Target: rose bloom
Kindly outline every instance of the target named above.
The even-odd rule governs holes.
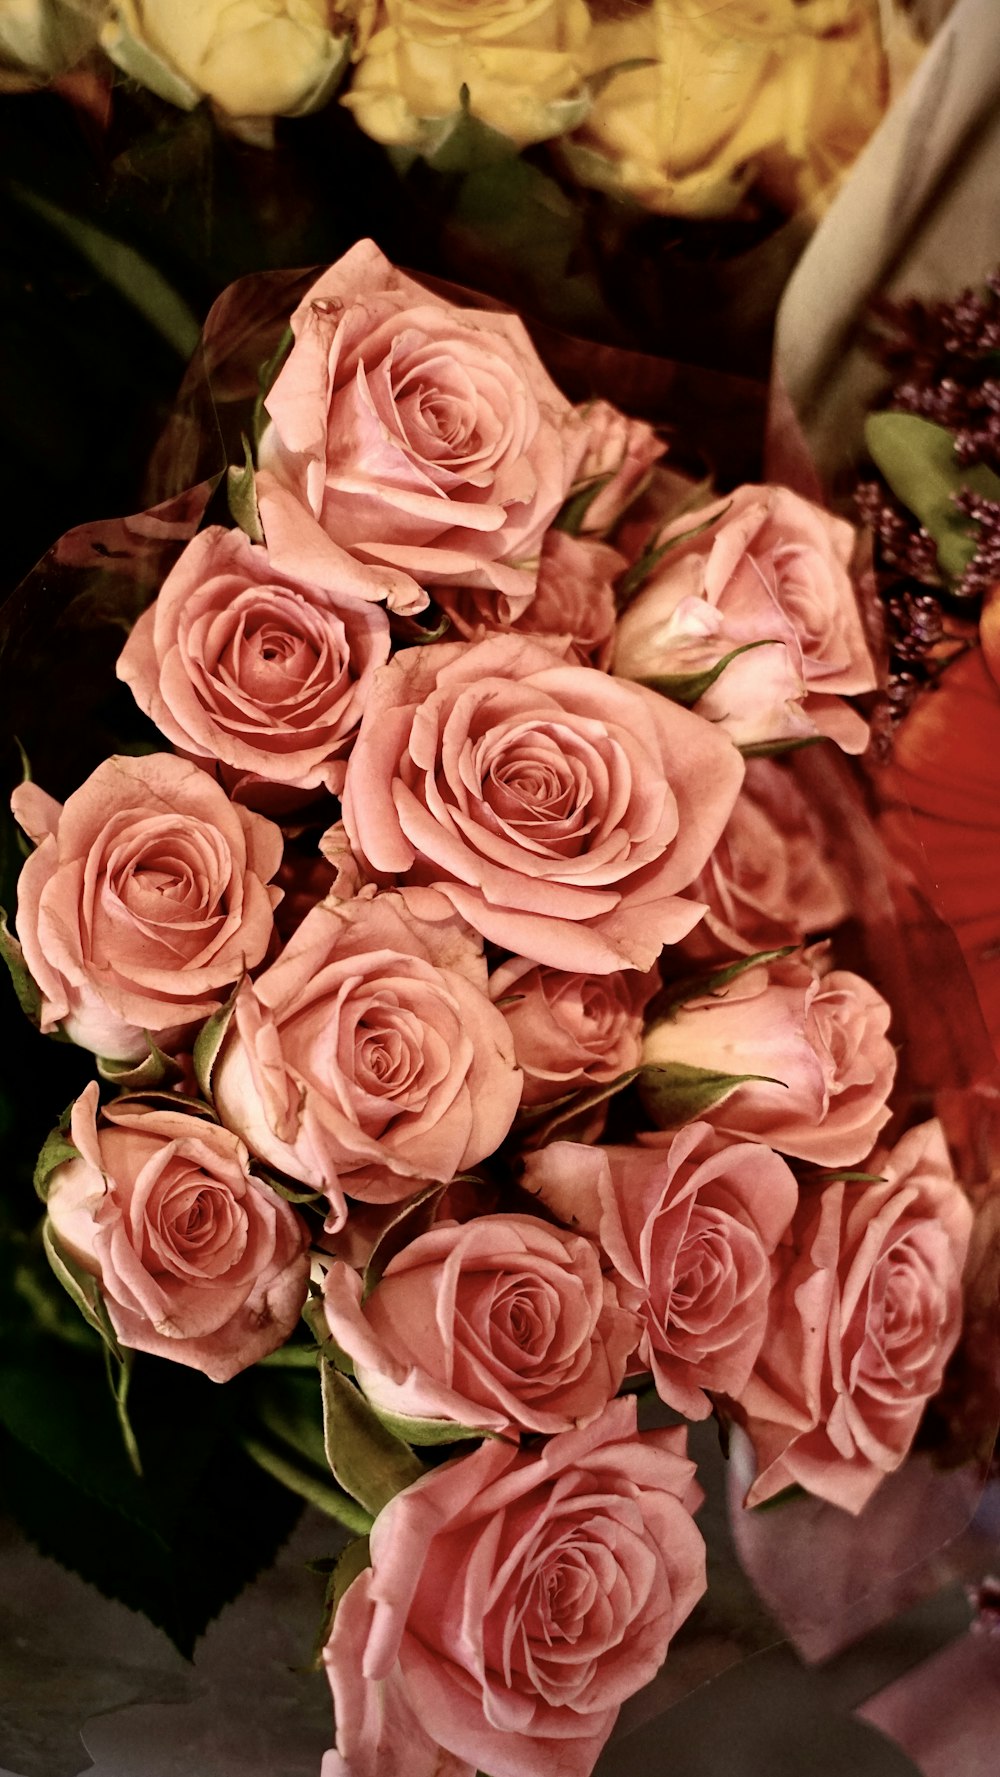
[[[329,1197],[334,1227],[347,1215],[340,1184],[355,1197],[376,1202],[402,1200],[426,1180],[446,1180],[492,1153],[504,1138],[517,1110],[521,1083],[506,1022],[488,999],[485,959],[474,936],[454,916],[433,924],[412,916],[399,896],[368,891],[347,902],[325,901],[306,917],[279,957],[253,984],[244,983],[211,1077],[211,1090],[219,1115],[261,1160]]]
[[[167,577],[154,604],[137,620],[117,664],[117,674],[129,685],[138,704],[176,748],[217,773],[234,799],[269,812],[295,808],[323,790],[339,792],[349,751],[374,671],[389,658],[389,621],[379,605],[289,580],[273,571],[265,549],[250,542],[241,530],[212,526],[192,539]]]
[[[729,951],[748,956],[830,931],[851,913],[846,885],[831,854],[830,837],[818,812],[811,806],[786,767],[773,760],[757,759],[748,762],[743,786],[724,833],[691,891],[709,907],[703,922],[683,941],[685,952],[692,957],[716,957]]]
[[[371,1530],[371,1567],[352,1582],[338,1610],[324,1656],[334,1696],[339,1755],[350,1772],[383,1773],[412,1768],[408,1762],[375,1764],[369,1750],[401,1703],[447,1753],[497,1777],[589,1777],[622,1703],[657,1673],[672,1636],[705,1590],[704,1544],[690,1516],[701,1500],[681,1427],[637,1433],[635,1400],[619,1400],[588,1427],[560,1434],[529,1455],[495,1439],[429,1473],[388,1503]]]
[[[748,187],[788,212],[821,207],[877,127],[889,96],[877,0],[684,0],[651,0],[644,6],[612,7],[593,29],[587,56],[591,74],[624,65],[598,92],[577,133],[558,147],[569,170],[582,182],[662,214],[712,218],[746,210]]]
[[[579,470],[579,481],[583,484],[593,479],[606,481],[588,505],[582,524],[583,533],[602,534],[612,529],[627,508],[645,488],[654,464],[665,454],[666,446],[658,440],[653,429],[647,422],[628,417],[605,400],[595,400],[585,407],[590,445]]]
[[[224,1382],[284,1343],[296,1325],[307,1294],[309,1231],[287,1202],[249,1172],[249,1157],[242,1142],[204,1116],[120,1097],[98,1114],[98,1086],[93,1081],[73,1106],[70,1137],[79,1155],[58,1165],[49,1176],[46,1211],[57,1241],[76,1263],[96,1277],[115,1333],[123,1346],[161,1356],[201,1371],[215,1381]]]
[[[865,750],[868,726],[842,697],[875,689],[877,675],[864,637],[849,571],[854,541],[853,527],[784,488],[744,486],[722,501],[673,521],[658,538],[661,543],[707,524],[709,528],[670,548],[618,625],[614,671],[642,681],[706,671],[742,648],[693,707],[706,718],[722,725],[740,746],[828,736],[849,753]]]
[[[599,1242],[613,1275],[621,1302],[639,1313],[644,1327],[637,1357],[652,1373],[659,1397],[688,1418],[706,1418],[712,1405],[708,1392],[736,1395],[749,1378],[764,1336],[770,1292],[770,1257],[793,1217],[798,1197],[796,1182],[786,1163],[760,1143],[721,1144],[710,1124],[696,1121],[675,1135],[645,1136],[643,1147],[554,1142],[527,1157],[524,1185],[556,1215]]]
[[[556,135],[577,123],[587,105],[581,78],[590,20],[585,0],[382,0],[381,27],[371,39],[352,80],[350,92],[342,99],[364,132],[385,145],[429,149],[441,142],[460,109],[459,94],[466,87],[470,113],[523,147]]]
[[[793,1225],[777,1253],[769,1325],[755,1373],[740,1397],[739,1408],[757,1452],[758,1472],[746,1502],[753,1506],[794,1483],[851,1512],[859,1512],[887,1474],[899,1467],[910,1448],[928,1398],[939,1388],[946,1362],[959,1337],[962,1317],[961,1277],[973,1218],[970,1204],[954,1177],[940,1123],[933,1121],[910,1130],[890,1153],[875,1153],[868,1169],[883,1176],[875,1183],[837,1181],[804,1190]]]
[[[725,734],[655,694],[590,669],[554,661],[551,652],[530,638],[500,636],[486,641],[406,650],[378,673],[347,773],[342,814],[354,851],[379,878],[440,891],[419,904],[432,909],[445,900],[489,940],[525,958],[565,970],[606,974],[623,967],[650,968],[664,943],[675,942],[694,926],[703,908],[681,894],[707,860],[730,812],[743,776],[743,761]]]
[[[347,57],[347,13],[358,9],[352,0],[339,0],[338,10],[344,17],[344,29],[335,37],[329,29],[330,8],[326,0],[113,0],[101,37],[105,50],[123,71],[175,104],[191,109],[204,95],[232,117],[300,116],[325,104]]]
[[[610,663],[616,618],[613,583],[628,565],[621,553],[596,539],[572,536],[559,530],[548,531],[543,542],[535,595],[529,604],[510,618],[508,600],[480,588],[434,588],[434,599],[450,619],[457,633],[465,639],[483,640],[491,633],[511,629],[550,640],[565,659],[606,670]]]
[[[656,1069],[680,1069],[679,1087],[699,1093],[701,1070],[719,1077],[717,1095],[707,1107],[700,1101],[696,1109],[723,1135],[766,1143],[780,1152],[827,1166],[852,1166],[865,1158],[890,1115],[887,1103],[895,1077],[896,1055],[886,1035],[892,1013],[886,1002],[866,980],[845,970],[819,974],[815,963],[797,956],[749,968],[719,991],[687,1002],[673,1016],[648,1031],[643,1050],[643,1067],[650,1069],[648,1106],[656,1120]],[[744,1075],[759,1076],[728,1086],[724,1079]]]
[[[23,866],[18,883],[18,931],[27,965],[41,993],[41,1030],[61,1029],[74,1043],[110,1058],[135,1061],[149,1053],[145,1033],[168,1045],[218,1009],[241,974],[261,962],[270,942],[279,890],[267,886],[281,864],[282,838],[278,826],[231,803],[221,788],[196,766],[168,753],[107,759],[62,806],[33,783],[19,785],[10,800],[15,817],[37,847]]]
[[[602,1275],[597,1249],[588,1241],[529,1215],[499,1214],[464,1223],[442,1222],[412,1241],[390,1261],[376,1287],[362,1300],[362,1278],[346,1264],[336,1263],[327,1273],[324,1289],[326,1316],[334,1340],[352,1358],[360,1387],[378,1411],[413,1419],[441,1420],[507,1434],[521,1430],[552,1434],[594,1421],[617,1392],[640,1333],[635,1317],[619,1306],[612,1283]]]
[[[273,563],[288,573],[381,599],[403,612],[423,609],[432,582],[484,586],[507,596],[512,616],[534,595],[542,537],[566,498],[587,443],[586,418],[559,394],[516,316],[453,306],[393,268],[370,240],[358,243],[311,287],[291,318],[294,344],[265,402],[271,421],[260,443],[257,485],[260,515]]]
[[[490,996],[503,1012],[513,1037],[517,1063],[524,1075],[522,1106],[544,1105],[578,1091],[609,1083],[640,1063],[644,1008],[660,984],[657,972],[618,971],[609,975],[575,974],[536,965],[522,958],[511,958],[490,976]]]

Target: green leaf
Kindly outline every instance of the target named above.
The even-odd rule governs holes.
[[[425,1473],[423,1464],[406,1444],[387,1430],[355,1384],[342,1375],[330,1362],[322,1361],[321,1372],[325,1450],[329,1466],[339,1484],[375,1516],[393,1498]]]
[[[6,911],[0,906],[0,955],[9,972],[18,1002],[25,1015],[36,1028],[40,1026],[41,1010],[41,994],[25,963],[22,947],[14,935],[10,932]]]
[[[194,1072],[199,1086],[208,1101],[212,1103],[211,1084],[212,1072],[234,1012],[238,986],[223,1006],[207,1020],[199,1032],[194,1044],[192,1060]]]
[[[686,707],[691,707],[709,690],[732,661],[740,655],[757,648],[775,645],[775,640],[763,639],[738,646],[732,650],[714,665],[699,672],[684,674],[657,674],[642,678],[640,683]]]
[[[659,1128],[674,1128],[695,1120],[727,1098],[741,1084],[758,1081],[784,1086],[785,1082],[770,1077],[753,1074],[728,1074],[675,1062],[648,1064],[640,1070],[639,1089],[643,1105]]]
[[[82,1352],[47,1337],[0,1352],[0,1473],[6,1505],[39,1548],[161,1627],[187,1658],[206,1624],[272,1559],[298,1516],[299,1498],[274,1483],[243,1455],[233,1431],[241,1382],[221,1386],[180,1365],[145,1356],[136,1361],[129,1391],[129,1414],[145,1471],[142,1479],[133,1471],[118,1434],[117,1413],[96,1351]]]
[[[373,1518],[331,1473],[324,1445],[323,1406],[318,1368],[314,1366],[308,1373],[295,1369],[254,1368],[247,1380],[248,1412],[242,1442],[249,1456],[277,1480],[359,1535],[368,1531]]]
[[[180,295],[169,285],[158,269],[132,247],[112,236],[77,214],[72,214],[38,194],[11,181],[7,187],[17,202],[35,213],[68,241],[72,248],[129,302],[185,362],[193,355],[200,338],[200,324]]]
[[[953,496],[966,489],[991,500],[1000,502],[1000,477],[982,465],[963,466],[956,457],[953,435],[946,429],[911,413],[882,412],[870,415],[865,424],[865,439],[869,454],[894,493],[928,531],[936,543],[939,568],[948,582],[958,581],[976,554],[977,541],[968,521],[955,507]]]
[[[263,543],[265,539],[257,502],[253,456],[249,440],[243,433],[244,463],[242,468],[231,464],[227,471],[227,500],[230,513],[234,521],[253,543]]]
[[[731,500],[716,513],[685,531],[662,542],[650,541],[630,569],[620,578],[617,591],[619,608],[627,604],[669,551],[696,538],[720,522],[730,510]]]
[[[408,1200],[383,1231],[373,1248],[363,1275],[363,1301],[378,1283],[391,1259],[431,1226],[435,1208],[446,1187],[442,1184],[431,1184]]]
[[[63,1114],[58,1125],[49,1133],[44,1142],[34,1169],[33,1182],[35,1190],[42,1202],[47,1202],[50,1176],[55,1169],[67,1161],[81,1157],[79,1151],[68,1137],[72,1109],[71,1105]]]

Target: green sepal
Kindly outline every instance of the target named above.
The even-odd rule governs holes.
[[[323,1296],[318,1292],[308,1297],[302,1311],[302,1317],[316,1341],[318,1362],[320,1354],[346,1376],[353,1377],[355,1373],[353,1361],[339,1345],[330,1333],[326,1318]]]
[[[312,1563],[313,1571],[324,1571],[328,1574],[324,1602],[323,1614],[314,1645],[311,1665],[314,1670],[321,1670],[323,1651],[329,1640],[338,1608],[349,1587],[371,1564],[369,1537],[365,1536],[351,1541],[337,1558],[328,1563]]]
[[[33,1184],[37,1195],[43,1203],[47,1202],[51,1174],[65,1162],[82,1157],[78,1149],[69,1138],[70,1119],[72,1110],[72,1104],[64,1112],[58,1124],[46,1137],[38,1156],[33,1173]]]
[[[639,683],[688,708],[694,705],[710,689],[733,660],[744,653],[761,647],[776,645],[776,639],[769,638],[743,644],[733,649],[714,665],[701,671],[687,674],[657,674],[642,678]]]
[[[675,1128],[697,1120],[709,1110],[723,1102],[741,1084],[756,1081],[785,1086],[785,1082],[757,1074],[727,1074],[674,1062],[649,1064],[641,1069],[639,1077],[640,1096],[645,1109],[660,1128]]]
[[[637,1078],[640,1070],[634,1067],[617,1076],[611,1081],[580,1092],[572,1093],[548,1104],[530,1108],[519,1116],[516,1128],[530,1130],[532,1145],[541,1145],[553,1139],[553,1134],[561,1125],[569,1122],[624,1090]]]
[[[754,1513],[766,1513],[808,1497],[807,1490],[798,1483],[793,1482],[779,1492],[749,1508]]]
[[[429,1227],[438,1201],[446,1188],[444,1184],[436,1183],[428,1186],[407,1201],[383,1231],[373,1248],[363,1275],[362,1302],[367,1298],[380,1280],[391,1259],[420,1234]]]
[[[887,1182],[886,1176],[858,1170],[833,1170],[800,1176],[800,1183],[804,1185],[824,1185],[836,1182],[873,1184]]]
[[[754,953],[718,968],[665,985],[647,1009],[646,1020],[647,1031],[670,1017],[681,1007],[696,999],[719,997],[730,984],[752,968],[766,966],[794,954],[799,946],[789,945]]]
[[[777,757],[825,742],[829,738],[821,733],[799,737],[791,737],[746,744],[738,749],[745,759]]]
[[[935,541],[940,572],[949,583],[959,580],[976,553],[977,541],[969,522],[955,507],[954,495],[967,490],[993,501],[1000,501],[1000,477],[983,465],[961,465],[956,454],[952,432],[917,415],[895,412],[882,412],[870,415],[865,423],[865,442],[871,458],[898,499],[910,510]]]
[[[589,99],[593,101],[615,77],[621,74],[657,66],[658,62],[655,57],[630,57],[611,64],[588,76],[585,83]]]
[[[258,374],[258,392],[253,409],[252,428],[254,447],[259,448],[260,442],[269,420],[265,405],[267,398],[293,342],[293,329],[288,325],[284,329],[274,352],[260,367]]]
[[[276,1194],[295,1207],[311,1207],[319,1203],[326,1204],[327,1200],[324,1192],[311,1189],[301,1189],[286,1183],[267,1170],[254,1162],[253,1171],[255,1176]]]
[[[113,1328],[96,1277],[82,1267],[61,1244],[54,1232],[50,1219],[46,1217],[42,1232],[43,1244],[46,1256],[55,1276],[79,1310],[86,1322],[98,1333],[114,1360],[120,1365],[124,1362],[123,1352]]]
[[[375,1517],[393,1497],[420,1479],[426,1469],[411,1449],[384,1426],[359,1389],[328,1361],[321,1362],[324,1444],[330,1469],[339,1485]]]
[[[252,1372],[252,1417],[242,1436],[243,1447],[253,1460],[275,1479],[357,1534],[366,1534],[374,1518],[331,1474],[325,1449],[320,1378],[316,1370],[274,1369],[255,1366]]]
[[[598,496],[614,479],[615,470],[592,478],[571,492],[553,521],[552,527],[573,536],[579,535],[588,512]]]
[[[650,541],[632,566],[621,578],[618,584],[617,599],[620,609],[630,601],[669,551],[700,536],[720,522],[730,510],[731,500],[716,513],[674,537],[661,542]]]
[[[394,1413],[368,1402],[383,1426],[401,1441],[422,1447],[445,1446],[456,1442],[492,1438],[499,1435],[488,1430],[446,1420],[415,1418]]]
[[[96,1058],[97,1074],[104,1080],[128,1092],[140,1092],[161,1086],[165,1081],[182,1079],[183,1070],[179,1063],[159,1049],[148,1032],[144,1032],[148,1053],[145,1059],[136,1063],[101,1057]]]
[[[392,640],[400,647],[419,646],[442,641],[452,627],[452,620],[448,613],[441,611],[437,622],[433,628],[425,626],[409,615],[389,611],[389,623]]]
[[[212,1104],[211,1076],[235,1008],[239,985],[224,1004],[207,1020],[200,1030],[194,1044],[192,1059],[194,1073],[200,1089],[208,1101]]]
[[[16,997],[22,1011],[35,1028],[39,1028],[41,1019],[41,994],[25,962],[22,947],[9,928],[6,909],[0,908],[0,954],[9,972]]]
[[[234,521],[253,543],[263,543],[265,539],[257,502],[253,456],[248,437],[243,433],[244,466],[230,465],[227,470],[227,499],[230,514]]]

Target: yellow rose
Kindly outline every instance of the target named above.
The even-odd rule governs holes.
[[[349,28],[353,14],[364,8],[342,3],[335,10],[324,0],[115,0],[101,39],[109,55],[126,73],[174,103],[191,108],[205,95],[232,117],[296,116],[316,109],[328,100],[347,61],[350,47]]]
[[[443,139],[460,110],[462,87],[467,88],[471,113],[521,146],[550,138],[577,125],[589,102],[582,82],[591,21],[585,0],[383,0],[377,27],[354,75],[350,91],[343,100],[365,133],[386,145],[430,149]]]
[[[595,23],[587,63],[591,77],[633,58],[648,64],[610,74],[573,140],[560,146],[568,169],[583,183],[631,198],[651,211],[674,215],[725,216],[738,209],[751,184],[789,212],[818,206],[875,128],[887,103],[887,75],[880,37],[877,0],[725,0],[708,7],[703,0],[651,0],[645,7]]]
[[[99,0],[0,0],[0,91],[18,90],[64,74],[97,41]]]

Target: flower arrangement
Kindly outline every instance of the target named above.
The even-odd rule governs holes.
[[[903,1463],[963,1330],[962,1276],[974,1217],[937,1118],[922,1116],[898,1075],[890,1004],[868,975],[846,866],[825,802],[795,770],[804,748],[860,753],[877,672],[854,595],[851,527],[784,489],[745,486],[722,498],[662,469],[663,440],[601,400],[573,404],[550,377],[516,315],[456,303],[415,282],[363,241],[305,289],[278,354],[250,328],[263,383],[223,518],[206,483],[133,522],[129,552],[100,544],[130,615],[116,679],[149,721],[143,741],[105,754],[60,800],[28,774],[12,801],[29,849],[4,950],[22,1005],[41,1030],[90,1053],[95,1073],[43,1148],[36,1172],[47,1261],[106,1354],[120,1428],[133,1463],[149,1469],[141,1402],[157,1396],[171,1437],[170,1374],[193,1370],[256,1410],[241,1447],[276,1480],[324,1505],[354,1536],[332,1566],[321,1642],[338,1732],[323,1777],[591,1771],[624,1700],[653,1676],[707,1583],[685,1419],[742,1428],[756,1453],[750,1508],[796,1487],[856,1514]],[[55,551],[64,566],[92,547],[70,535]]]

